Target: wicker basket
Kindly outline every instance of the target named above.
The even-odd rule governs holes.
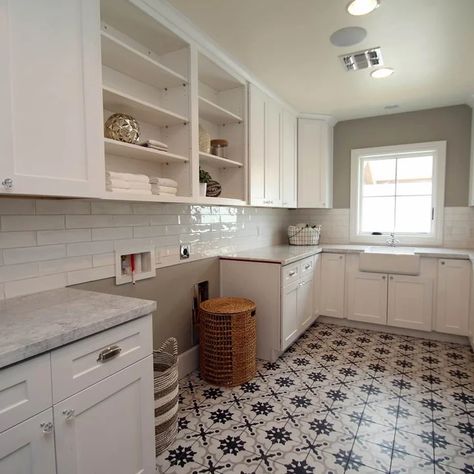
[[[178,394],[179,390],[178,381],[178,374],[177,357],[178,353],[177,340],[174,338],[169,338],[158,350],[153,352],[154,380],[155,430],[155,446],[157,455],[161,454],[175,440],[177,432],[178,408]],[[170,344],[172,347],[172,353],[164,351]]]
[[[226,297],[210,299],[201,303],[199,328],[200,334],[200,369],[202,378],[215,385],[231,387],[245,383],[254,378],[256,371],[256,321],[255,316],[256,304],[249,299]]]
[[[288,228],[288,237],[290,245],[298,245],[302,246],[311,245],[318,245],[320,236],[321,226],[310,226],[306,224],[299,224],[297,225],[290,225]]]

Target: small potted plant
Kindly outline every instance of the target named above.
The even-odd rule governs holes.
[[[199,170],[200,191],[200,196],[206,196],[207,192],[207,184],[212,181],[212,178],[210,174],[206,171],[201,168]]]

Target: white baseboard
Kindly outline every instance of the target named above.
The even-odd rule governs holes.
[[[446,334],[435,332],[428,332],[410,329],[375,324],[344,319],[335,318],[327,316],[321,316],[316,320],[321,323],[326,323],[363,329],[367,329],[376,331],[421,338],[451,343],[456,343],[464,345],[469,345],[469,341],[468,337],[464,336]]]
[[[196,345],[184,352],[178,356],[178,370],[179,378],[184,377],[199,368],[199,345]]]

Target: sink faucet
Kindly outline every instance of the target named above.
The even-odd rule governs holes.
[[[395,234],[393,231],[391,234],[390,232],[390,237],[386,240],[386,244],[389,246],[394,247],[401,242],[399,240],[395,238]]]

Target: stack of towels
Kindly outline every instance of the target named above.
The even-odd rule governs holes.
[[[151,140],[151,139],[144,142],[140,143],[140,145],[146,147],[161,151],[163,151],[167,152],[168,150],[168,145],[162,142],[155,140]]]
[[[123,173],[110,171],[106,171],[106,187],[107,191],[134,194],[152,194],[152,189],[149,177],[146,175],[129,173]]]
[[[156,195],[175,196],[177,195],[178,185],[176,181],[169,178],[152,177],[148,180],[151,184],[152,193]]]

